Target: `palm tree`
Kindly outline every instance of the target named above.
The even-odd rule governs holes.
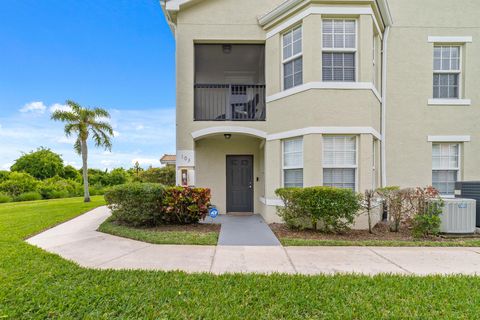
[[[73,134],[77,137],[74,148],[77,153],[82,156],[83,179],[84,185],[84,202],[90,202],[90,198],[88,180],[88,168],[87,164],[88,154],[88,150],[87,141],[90,134],[91,134],[96,146],[103,147],[107,150],[111,150],[112,145],[111,140],[113,136],[113,130],[110,124],[102,120],[102,118],[110,119],[109,112],[101,108],[85,108],[73,101],[67,99],[66,104],[71,110],[57,110],[52,113],[51,120],[66,122],[64,130],[66,136],[69,137]]]

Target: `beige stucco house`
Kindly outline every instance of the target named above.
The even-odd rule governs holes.
[[[452,196],[455,180],[480,180],[480,18],[480,0],[171,0],[161,3],[167,20],[176,38],[177,89],[177,183],[211,188],[213,200],[220,212],[259,212],[269,222],[278,221],[275,190],[283,186],[309,186],[326,185],[353,189],[359,192],[380,186],[397,185],[404,187],[434,185],[446,196]]]

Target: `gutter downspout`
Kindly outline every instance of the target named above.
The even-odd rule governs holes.
[[[387,186],[387,179],[386,156],[386,120],[387,98],[387,66],[388,58],[387,60],[388,46],[388,42],[390,31],[390,26],[386,26],[384,33],[383,42],[382,68],[382,95],[381,118],[381,132],[382,136],[381,145],[381,164],[382,168],[381,173],[382,187]]]

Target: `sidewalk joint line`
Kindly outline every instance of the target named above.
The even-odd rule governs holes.
[[[400,265],[396,263],[392,260],[382,255],[371,248],[368,248],[368,250],[369,250],[379,257],[382,258],[388,262],[394,265],[404,271],[408,273],[408,274],[412,274],[414,273],[410,271]]]
[[[291,265],[296,275],[297,274],[298,274],[297,268],[295,266],[285,247],[281,244],[280,245],[285,253],[287,257],[287,258]]]
[[[215,260],[217,248],[218,247],[218,243],[214,248],[214,252],[212,258],[211,264],[209,269],[209,273],[212,273],[213,268]]]

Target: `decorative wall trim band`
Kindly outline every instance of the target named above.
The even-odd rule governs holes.
[[[469,142],[472,140],[471,139],[470,135],[442,135],[437,136],[429,135],[427,138],[428,142]]]
[[[368,82],[309,82],[298,86],[282,91],[266,97],[266,103],[271,102],[305,91],[313,89],[319,89],[342,90],[371,90],[379,101],[380,103],[382,99],[380,94],[373,84],[374,83]]]
[[[382,139],[381,134],[372,127],[308,127],[299,129],[277,133],[275,134],[269,134],[267,137],[267,141],[275,140],[284,139],[312,134],[372,134],[376,138],[380,140]]]
[[[222,133],[231,133],[229,134],[238,133],[253,136],[260,138],[267,138],[267,133],[263,131],[247,127],[233,126],[213,126],[207,128],[195,131],[191,133],[192,138],[195,139],[201,138],[210,135]]]
[[[318,6],[307,8],[275,27],[266,34],[266,40],[277,34],[290,27],[294,25],[308,16],[313,14],[334,15],[340,15],[344,16],[349,15],[369,15],[371,16],[377,31],[381,38],[382,34],[383,34],[379,26],[373,11],[370,6],[353,6],[349,7],[337,6]],[[260,20],[260,24],[264,25],[262,22],[262,17]]]
[[[261,203],[262,203],[268,206],[284,206],[284,204],[282,200],[280,199],[274,199],[262,197],[259,198],[259,199]]]

